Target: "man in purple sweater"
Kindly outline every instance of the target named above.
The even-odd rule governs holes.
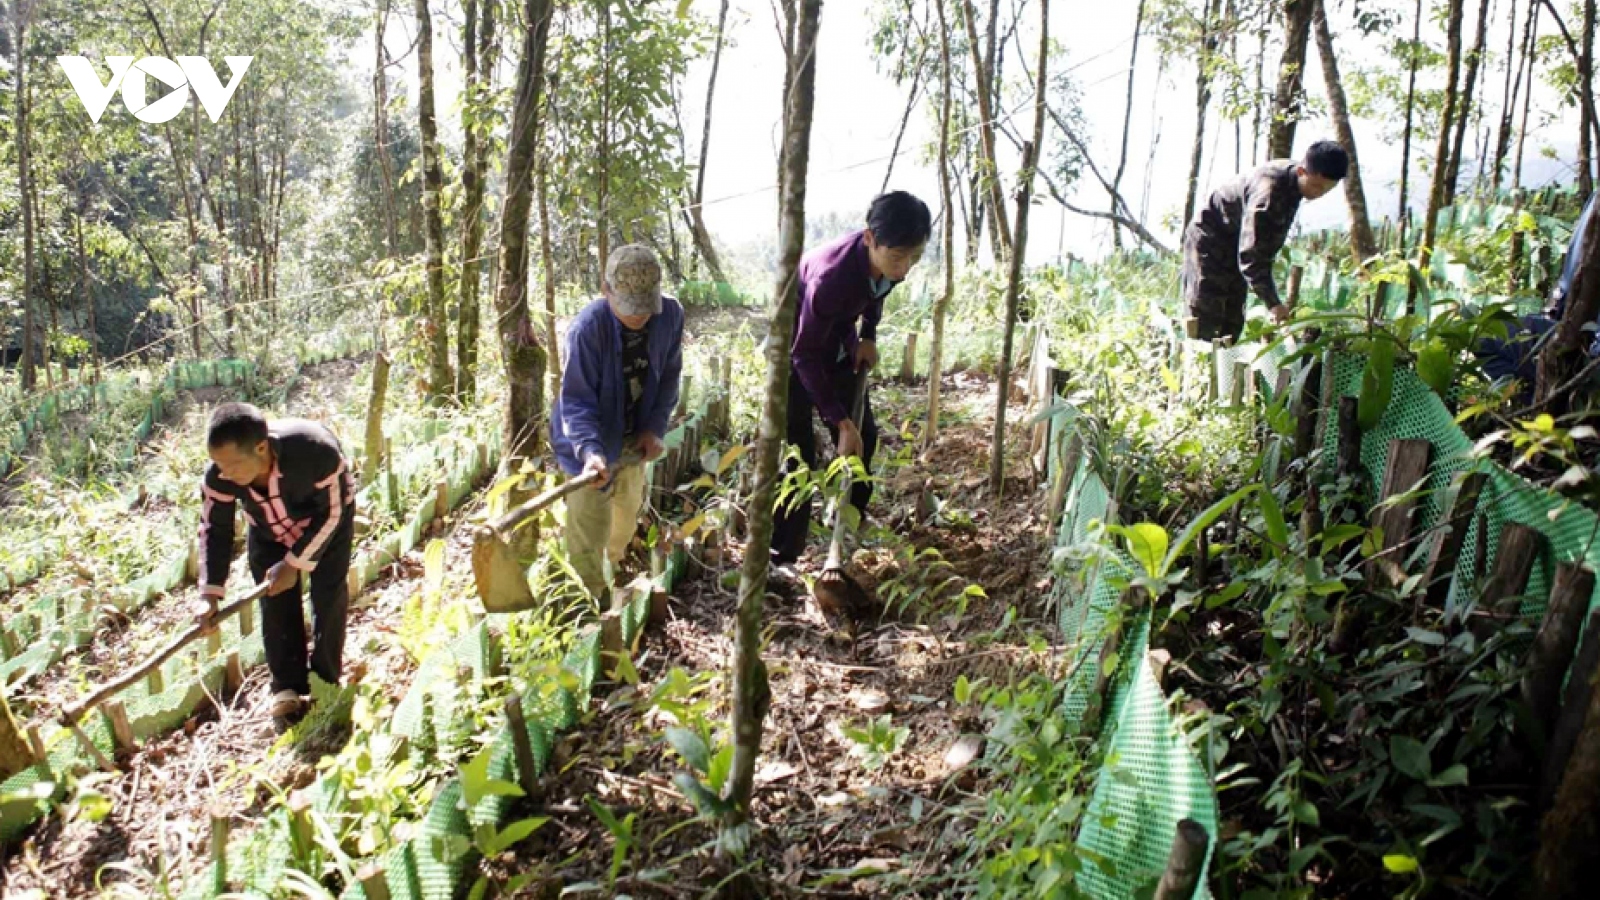
[[[859,456],[869,471],[879,435],[868,399],[860,422],[854,421],[850,407],[858,378],[877,363],[876,328],[882,316],[884,299],[919,260],[931,232],[931,215],[925,203],[907,192],[895,191],[878,196],[871,204],[865,229],[849,234],[806,255],[800,266],[800,308],[791,353],[787,425],[787,438],[810,468],[818,466],[812,409],[822,416],[840,456]],[[810,499],[791,508],[783,503],[777,511],[773,541],[773,561],[781,566],[795,562],[804,551],[814,512]],[[856,483],[852,490],[852,504],[863,513],[871,496],[871,483]]]

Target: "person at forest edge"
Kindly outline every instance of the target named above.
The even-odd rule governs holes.
[[[663,454],[663,439],[679,399],[684,312],[678,301],[661,293],[661,266],[653,250],[638,244],[617,248],[607,261],[602,296],[578,313],[567,333],[561,389],[551,414],[551,444],[561,468],[570,476],[598,472],[601,480],[568,496],[565,538],[569,561],[591,595],[598,598],[608,582],[603,564],[619,565],[637,528],[645,487],[643,465],[618,466],[625,453],[636,453],[646,462]]]
[[[339,684],[349,598],[347,580],[352,548],[355,490],[349,467],[336,437],[321,424],[300,419],[267,420],[256,407],[243,403],[225,403],[213,410],[206,442],[211,462],[203,476],[199,547],[199,571],[202,596],[223,598],[234,551],[235,510],[241,506],[248,522],[247,557],[253,579],[270,584],[260,602],[262,642],[271,676],[272,715],[283,721],[303,711],[302,697],[310,693],[306,634],[301,594],[301,573],[308,578],[314,620],[309,670],[329,685]]]
[[[791,350],[786,441],[796,446],[807,466],[815,469],[818,458],[811,411],[821,414],[840,456],[859,456],[869,471],[879,435],[869,399],[864,405],[862,421],[855,422],[850,409],[858,379],[877,363],[876,329],[883,312],[884,299],[920,259],[931,232],[931,216],[927,205],[909,193],[896,190],[873,199],[865,227],[805,255],[799,267],[799,314]],[[791,565],[803,553],[813,515],[813,504],[809,499],[791,507],[782,503],[775,516],[772,558],[777,565]],[[863,515],[872,493],[870,482],[853,484],[851,502]]]
[[[1273,260],[1283,245],[1302,200],[1315,200],[1325,195],[1346,175],[1349,160],[1343,147],[1331,141],[1318,141],[1309,147],[1302,161],[1274,160],[1246,175],[1240,175],[1214,192],[1186,228],[1183,244],[1182,292],[1190,315],[1197,320],[1200,340],[1237,339],[1244,327],[1246,294],[1253,289],[1275,322],[1287,322],[1291,312],[1281,300],[1272,274]]]

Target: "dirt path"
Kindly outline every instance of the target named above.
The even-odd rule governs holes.
[[[958,756],[979,746],[987,725],[951,698],[958,678],[999,680],[1043,666],[1048,655],[1029,648],[1025,629],[1036,628],[1048,585],[1048,544],[1020,433],[1008,471],[1022,474],[997,512],[985,495],[993,382],[946,379],[951,422],[935,447],[896,470],[880,464],[883,483],[869,513],[893,533],[866,536],[854,568],[880,601],[956,576],[947,594],[973,583],[986,590],[960,615],[953,602],[919,602],[862,626],[852,641],[823,617],[801,583],[777,581],[768,586],[766,661],[773,693],[756,780],[755,815],[761,827],[752,873],[767,896],[789,896],[836,872],[865,864],[913,883],[941,872],[941,864],[962,847],[946,832],[951,820],[935,812],[986,793],[985,776]],[[553,818],[503,866],[507,872],[536,871],[544,877],[525,896],[581,881],[608,883],[615,842],[588,805],[599,802],[620,819],[637,816],[616,889],[644,896],[696,897],[726,876],[703,851],[715,833],[694,816],[670,778],[685,767],[662,738],[673,718],[651,708],[649,698],[679,668],[703,686],[693,696],[714,731],[727,719],[721,675],[731,660],[735,597],[715,571],[686,583],[671,601],[672,619],[662,635],[650,635],[638,660],[640,686],[617,689],[601,704],[594,720],[558,747],[558,772],[538,813]],[[889,388],[874,395],[886,427],[880,461],[894,460],[904,445],[887,423],[916,418],[923,391]],[[890,734],[905,728],[899,747],[878,769],[867,767],[863,746],[845,732],[876,721]],[[905,896],[919,891],[867,880],[835,883],[824,894]],[[943,505],[934,522],[917,524],[913,510],[925,482]],[[802,572],[814,576],[826,550],[815,539]],[[739,566],[737,547],[723,569]],[[664,885],[649,873],[671,872]]]

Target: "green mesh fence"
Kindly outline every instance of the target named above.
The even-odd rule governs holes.
[[[1148,616],[1142,615],[1125,624],[1128,636],[1119,656],[1122,661],[1112,683],[1100,735],[1107,762],[1097,775],[1078,838],[1079,846],[1101,858],[1105,865],[1086,864],[1080,874],[1080,886],[1092,896],[1109,900],[1131,897],[1161,874],[1179,821],[1185,818],[1196,820],[1212,838],[1212,853],[1218,831],[1217,806],[1210,779],[1167,709],[1167,700],[1147,664]],[[1054,598],[1058,608],[1058,622],[1068,644],[1070,664],[1062,696],[1063,717],[1079,726],[1092,694],[1102,645],[1119,598],[1115,583],[1131,575],[1133,563],[1124,553],[1090,553],[1076,569],[1057,579]],[[1094,522],[1105,520],[1111,510],[1111,493],[1085,457],[1069,478],[1062,518],[1057,533],[1057,547],[1088,547],[1095,538]],[[1051,439],[1055,467],[1065,464],[1061,441]]]
[[[1435,524],[1451,499],[1448,489],[1455,478],[1468,471],[1482,471],[1489,476],[1460,556],[1450,594],[1450,609],[1463,605],[1462,588],[1472,585],[1475,572],[1480,571],[1476,557],[1481,523],[1487,526],[1484,544],[1489,552],[1481,570],[1491,571],[1503,527],[1512,521],[1539,530],[1549,541],[1531,575],[1520,610],[1525,617],[1542,618],[1557,563],[1581,560],[1600,570],[1600,518],[1590,511],[1535,486],[1490,461],[1470,459],[1472,444],[1437,394],[1410,369],[1395,370],[1391,402],[1377,426],[1362,435],[1362,463],[1374,483],[1379,483],[1387,463],[1390,441],[1398,439],[1425,439],[1434,447],[1424,494],[1420,504],[1418,526],[1428,528]],[[1347,354],[1329,353],[1324,368],[1334,396],[1359,396],[1363,359]],[[1325,459],[1333,460],[1338,440],[1337,428],[1329,427],[1325,435]]]

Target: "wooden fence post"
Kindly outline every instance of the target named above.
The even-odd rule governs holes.
[[[101,707],[111,731],[115,752],[123,754],[132,754],[137,746],[125,708],[120,700],[107,700]]]
[[[527,798],[535,797],[538,780],[536,760],[533,753],[522,705],[521,696],[514,692],[506,700],[505,708],[508,728],[512,737],[514,755],[517,767],[517,780]]]
[[[1596,574],[1581,563],[1569,562],[1559,566],[1544,619],[1529,651],[1520,684],[1522,700],[1529,706],[1532,721],[1541,727],[1555,719],[1559,692],[1577,646],[1584,617],[1595,587]]]
[[[909,383],[915,378],[915,368],[918,334],[914,331],[907,334],[904,352],[902,358],[899,378],[902,382]]]
[[[1525,592],[1533,568],[1547,542],[1543,534],[1536,529],[1517,523],[1507,523],[1502,529],[1493,571],[1482,589],[1479,603],[1480,611],[1486,614],[1474,629],[1481,639],[1492,633],[1494,621],[1513,613],[1515,600]]]
[[[1166,868],[1154,894],[1155,900],[1189,900],[1194,896],[1206,856],[1210,838],[1202,825],[1187,817],[1178,823]]]
[[[1414,528],[1414,519],[1418,504],[1417,499],[1413,498],[1391,503],[1391,498],[1413,492],[1426,477],[1433,447],[1425,439],[1391,440],[1388,449],[1388,459],[1379,496],[1380,508],[1373,514],[1372,525],[1382,531],[1381,552],[1372,562],[1368,577],[1390,587],[1399,586],[1406,578],[1404,561]]]
[[[1476,472],[1466,474],[1459,482],[1447,521],[1440,524],[1440,533],[1430,553],[1425,580],[1427,604],[1437,609],[1444,608],[1455,572],[1483,487],[1488,481],[1487,473]]]

